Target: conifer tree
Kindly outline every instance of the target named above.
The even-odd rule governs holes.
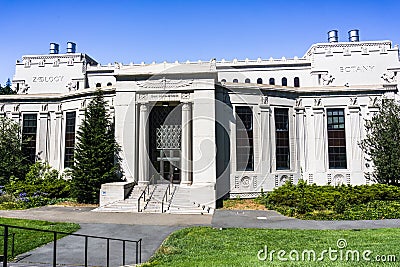
[[[74,155],[74,166],[72,172],[72,196],[76,198],[81,203],[99,203],[99,192],[102,184],[110,182],[122,181],[122,172],[120,163],[121,159],[119,155],[121,149],[115,139],[114,126],[106,109],[106,104],[103,94],[101,90],[97,90],[93,98],[85,111],[85,117],[77,133],[77,142]]]
[[[370,178],[374,181],[380,183],[400,186],[400,107],[393,99],[383,99],[382,103],[379,106],[379,111],[373,116],[371,120],[367,120],[365,125],[366,129],[366,137],[361,141],[360,146],[367,156],[367,159],[373,162],[374,171]]]

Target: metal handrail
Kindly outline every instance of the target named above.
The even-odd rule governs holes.
[[[15,251],[15,233],[8,233],[8,237],[12,236],[11,237],[12,239],[11,248],[11,255],[14,259]],[[0,236],[4,236],[5,239],[5,235],[1,234],[0,235]]]
[[[166,203],[168,199],[167,196],[169,195],[171,195],[170,186],[171,188],[171,182],[166,189],[163,196],[161,206],[161,213],[164,213],[164,198]],[[168,191],[168,195],[167,194]]]
[[[140,212],[140,201],[143,196],[144,201],[146,201],[146,189],[147,191],[148,196],[149,194],[149,188],[150,184],[154,185],[154,176],[155,178],[154,174],[150,179],[149,182],[143,190],[141,194],[138,199],[138,212]]]
[[[135,243],[136,249],[135,262],[137,264],[141,263],[141,259],[142,239],[136,240],[129,240],[125,239],[113,238],[98,236],[79,234],[48,230],[32,228],[28,227],[16,226],[4,224],[0,224],[0,227],[4,227],[4,231],[3,252],[4,256],[3,263],[3,267],[7,267],[8,257],[8,244],[9,228],[16,229],[35,231],[44,232],[53,234],[53,261],[52,266],[56,267],[57,263],[57,234],[76,236],[85,238],[85,255],[84,253],[85,267],[89,266],[88,265],[88,238],[107,240],[107,267],[109,267],[109,263],[110,257],[109,250],[110,246],[109,245],[110,241],[119,241],[123,243],[122,260],[122,265],[126,265],[125,260],[126,253],[125,252],[126,243]]]

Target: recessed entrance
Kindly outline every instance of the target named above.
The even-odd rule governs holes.
[[[180,183],[181,179],[181,136],[182,132],[181,123],[181,107],[178,102],[167,102],[169,103],[161,102],[163,103],[158,103],[152,107],[149,118],[149,149],[151,161],[157,174],[164,179],[173,183]]]

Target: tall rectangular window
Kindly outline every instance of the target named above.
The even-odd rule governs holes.
[[[64,168],[71,167],[73,166],[74,162],[74,158],[75,138],[75,131],[76,117],[76,113],[75,111],[73,112],[67,112],[66,114],[66,118],[65,139],[65,147],[64,164]]]
[[[36,159],[36,149],[37,127],[37,114],[23,114],[22,140],[22,151],[24,155],[24,156],[29,163],[34,163]]]
[[[254,164],[253,133],[253,113],[251,108],[247,106],[237,106],[236,109],[236,153],[237,171],[254,171]]]
[[[327,121],[328,143],[328,148],[329,168],[334,169],[346,169],[347,167],[346,149],[345,128],[345,124],[344,109],[327,109]]]
[[[289,130],[289,123],[288,108],[275,108],[275,112],[274,116],[275,120],[275,130],[276,152],[276,169],[281,170],[290,169],[290,153]]]

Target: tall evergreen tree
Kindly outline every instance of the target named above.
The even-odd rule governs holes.
[[[99,192],[101,184],[111,182],[122,181],[122,172],[120,163],[121,159],[119,154],[121,149],[115,139],[114,126],[106,109],[106,103],[101,90],[97,90],[92,100],[85,111],[85,117],[77,133],[77,142],[74,157],[74,166],[72,172],[72,196],[77,198],[78,202],[85,203],[98,203],[99,199]]]
[[[366,121],[366,137],[361,141],[360,146],[367,156],[367,159],[373,162],[374,171],[370,178],[376,182],[386,184],[400,186],[400,107],[394,100],[388,99],[384,99],[380,105],[379,103],[379,112],[374,115],[371,119]]]
[[[11,87],[11,83],[10,79],[8,79],[5,85],[5,87],[2,87],[0,84],[0,95],[5,95],[13,94],[17,93],[13,91]]]
[[[19,124],[15,122],[11,119],[4,117],[0,117],[0,185],[3,185],[7,184],[11,176],[13,176],[21,179],[25,176],[28,166],[24,164],[24,158],[21,147],[21,130]]]

